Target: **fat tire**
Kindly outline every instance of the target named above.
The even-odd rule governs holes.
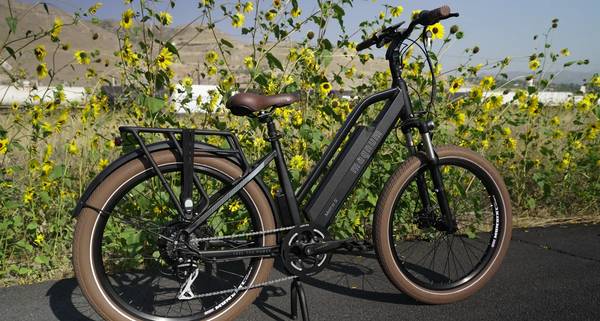
[[[99,214],[89,207],[84,207],[79,214],[75,229],[73,244],[73,264],[75,273],[82,292],[96,312],[106,320],[140,320],[139,316],[133,315],[120,308],[105,295],[101,286],[94,276],[93,259],[91,252],[91,247],[95,224]],[[120,167],[108,176],[94,191],[86,202],[91,207],[101,209],[107,204],[115,190],[129,179],[142,172],[152,167],[143,157],[131,161]],[[249,198],[255,203],[263,225],[262,230],[274,229],[276,227],[272,210],[267,196],[254,180],[243,187]],[[245,310],[256,298],[261,293],[261,288],[255,288],[244,292],[222,308],[219,312],[204,320],[232,320]],[[196,154],[194,163],[218,171],[234,180],[242,175],[242,171],[237,165],[223,158],[208,154]],[[248,285],[261,283],[267,281],[273,265],[273,258],[263,258],[253,280]],[[158,166],[181,162],[177,153],[171,150],[165,150],[151,154]],[[273,234],[264,236],[264,245],[269,246],[275,245],[276,239]]]
[[[446,146],[435,149],[439,159],[458,158],[482,169],[494,183],[501,197],[500,206],[501,206],[502,224],[501,229],[503,233],[499,237],[498,244],[488,265],[483,267],[483,271],[464,284],[449,290],[436,290],[423,287],[411,281],[408,277],[404,275],[395,258],[395,251],[390,241],[389,231],[391,218],[393,214],[396,201],[401,195],[405,186],[411,181],[413,175],[425,162],[423,157],[413,156],[406,160],[394,173],[386,183],[378,201],[374,218],[374,240],[375,250],[382,269],[391,282],[400,290],[419,302],[430,304],[446,304],[462,300],[472,295],[484,286],[497,271],[508,249],[512,230],[512,213],[509,193],[501,176],[491,163],[473,151],[455,146]]]

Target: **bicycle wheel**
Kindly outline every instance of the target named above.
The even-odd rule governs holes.
[[[431,304],[444,304],[464,299],[477,291],[494,275],[507,251],[511,234],[511,206],[508,192],[502,178],[489,162],[472,151],[452,146],[437,149],[444,187],[450,208],[456,219],[458,231],[451,233],[445,232],[443,222],[427,166],[419,157],[411,157],[396,171],[386,184],[378,203],[374,220],[374,242],[378,258],[385,273],[397,288],[420,302]],[[423,208],[417,185],[417,178],[421,174],[427,186],[430,204],[429,210]]]
[[[163,186],[147,161],[136,159],[125,164],[107,177],[95,190],[79,215],[75,231],[73,249],[73,262],[76,275],[83,293],[95,310],[106,320],[228,320],[234,318],[253,302],[261,290],[246,288],[267,280],[274,259],[260,258],[240,258],[215,261],[202,260],[197,255],[174,242],[182,225]],[[275,229],[274,218],[267,197],[254,180],[248,184],[190,236],[197,239],[197,248],[204,251],[275,245],[275,236],[271,234],[249,236],[227,240],[214,237]],[[194,161],[195,172],[208,198],[214,198],[242,174],[239,167],[222,158],[196,154]],[[174,192],[179,195],[182,163],[173,151],[160,151],[152,155]],[[194,282],[190,281],[193,298],[183,299],[178,296],[181,288],[196,270],[197,276]],[[195,189],[193,197],[197,205],[201,201],[202,195]]]

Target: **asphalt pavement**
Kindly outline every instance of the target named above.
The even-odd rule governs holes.
[[[303,284],[306,292],[311,320],[530,320],[600,320],[600,225],[568,225],[545,228],[519,229],[514,231],[510,249],[500,270],[487,286],[473,296],[461,302],[438,306],[424,305],[414,301],[394,288],[382,272],[376,259],[372,253],[361,255],[335,255],[328,269]],[[24,286],[0,288],[0,320],[100,320],[82,296],[75,279],[65,279]],[[265,288],[255,303],[241,316],[240,320],[290,320],[289,282],[283,282]],[[282,276],[275,270],[272,277],[277,278]]]

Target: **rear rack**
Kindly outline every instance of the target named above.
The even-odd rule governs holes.
[[[122,143],[126,144],[125,146],[137,144],[141,149],[157,175],[168,194],[181,218],[185,221],[189,221],[197,213],[204,211],[208,206],[210,202],[210,198],[201,185],[198,177],[194,174],[193,159],[197,152],[209,152],[213,155],[236,159],[245,174],[249,170],[249,166],[238,140],[231,132],[214,130],[167,128],[152,128],[124,126],[119,128],[121,135]],[[152,134],[162,134],[173,144],[181,156],[183,165],[183,169],[181,183],[181,193],[178,198],[173,190],[169,185],[154,159],[151,155],[141,134],[143,133]],[[197,136],[219,136],[224,138],[229,146],[229,148],[223,148],[203,142],[198,146],[196,139]],[[200,193],[201,198],[196,205],[192,199],[192,194],[194,186]],[[131,140],[132,135],[135,140]]]
[[[176,146],[177,150],[183,155],[183,150],[182,141],[184,132],[191,132],[193,137],[200,136],[218,136],[223,137],[227,142],[230,147],[225,149],[203,142],[203,148],[195,150],[205,151],[209,151],[213,154],[225,157],[233,157],[242,165],[242,169],[245,171],[249,168],[249,164],[244,154],[238,139],[230,132],[226,131],[198,129],[164,128],[153,128],[130,126],[122,126],[118,128],[123,142],[132,142],[126,135],[131,134],[137,143],[148,157],[150,157],[145,147],[146,145],[143,138],[140,134],[144,133],[155,134],[161,134]]]

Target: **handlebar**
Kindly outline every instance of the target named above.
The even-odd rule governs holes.
[[[400,33],[400,37],[407,38],[413,30],[416,25],[428,26],[451,17],[458,17],[459,13],[451,13],[451,9],[447,5],[431,10],[425,10],[419,13],[418,17],[412,21],[407,29]],[[366,49],[376,44],[379,46],[388,39],[391,34],[397,34],[396,30],[402,23],[389,27],[381,31],[376,33],[369,38],[361,42],[357,45],[356,50],[359,51]]]

